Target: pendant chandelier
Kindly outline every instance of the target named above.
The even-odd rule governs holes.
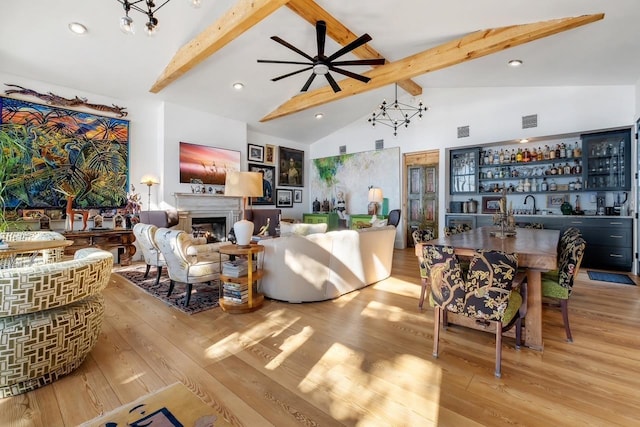
[[[147,16],[148,20],[145,25],[145,29],[148,35],[151,36],[155,34],[158,23],[158,19],[154,15],[157,11],[167,4],[170,0],[166,0],[156,7],[154,0],[116,0],[122,5],[126,15],[120,18],[120,29],[126,34],[134,35],[135,33],[134,20],[129,16],[129,12],[133,10],[137,11]],[[201,7],[201,0],[190,0],[191,5],[195,8]],[[139,3],[144,4],[139,6]]]
[[[398,128],[403,126],[407,129],[412,118],[417,115],[421,119],[424,112],[428,111],[428,107],[424,106],[420,100],[417,107],[399,102],[397,94],[398,90],[397,84],[395,84],[395,100],[389,104],[384,100],[372,114],[372,116],[367,120],[375,127],[377,123],[394,128],[394,136],[397,136],[397,132]]]

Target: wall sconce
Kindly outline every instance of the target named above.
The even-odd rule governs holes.
[[[155,184],[159,184],[159,182],[157,178],[151,175],[145,175],[141,180],[141,184],[144,184],[148,186],[148,206],[147,210],[149,211],[150,209],[151,191],[151,187]]]

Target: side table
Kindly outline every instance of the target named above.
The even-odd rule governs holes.
[[[264,295],[257,291],[257,281],[263,277],[264,272],[260,265],[254,272],[253,263],[258,261],[254,257],[259,253],[264,251],[264,246],[260,245],[251,245],[248,247],[243,247],[233,244],[220,246],[219,250],[220,256],[220,272],[221,292],[224,292],[226,284],[246,285],[248,293],[248,298],[246,303],[235,303],[224,299],[222,294],[219,302],[220,306],[224,311],[235,314],[251,312],[260,308],[264,301]],[[248,270],[247,274],[239,277],[235,277],[222,274],[223,270],[222,254],[232,256],[239,256],[247,258]]]

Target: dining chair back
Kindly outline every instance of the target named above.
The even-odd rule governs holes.
[[[560,242],[560,248],[558,266],[558,271],[546,272],[542,274],[542,293],[543,297],[559,300],[560,303],[567,341],[572,342],[572,334],[570,328],[568,312],[568,300],[571,295],[575,277],[578,273],[584,254],[586,246],[586,242],[580,234],[573,234],[566,237],[563,235]]]
[[[394,209],[389,212],[387,224],[390,225],[394,225],[392,226],[397,227],[400,222],[401,214],[401,210],[399,209]]]
[[[459,225],[451,226],[445,226],[444,229],[445,236],[449,236],[467,231],[471,230],[473,228],[467,224],[457,224]]]
[[[429,273],[424,258],[421,254],[418,258],[421,282],[421,292],[418,306],[420,310],[422,310],[425,296],[429,285]],[[415,246],[435,238],[435,230],[430,227],[422,229],[417,229],[412,232],[413,241]]]
[[[457,313],[469,317],[494,328],[496,339],[496,348],[495,377],[501,377],[502,341],[502,333],[514,326],[516,327],[516,348],[520,348],[521,340],[522,319],[526,313],[526,306],[520,293],[524,289],[514,288],[514,284],[520,285],[525,274],[518,275],[518,265],[517,254],[485,250],[476,250],[470,264],[467,279],[462,278],[462,269],[452,247],[427,245],[424,252],[425,260],[430,272],[431,280],[431,301],[434,306],[434,333],[433,356],[438,358],[439,350],[439,333],[441,323],[446,325],[446,311]]]

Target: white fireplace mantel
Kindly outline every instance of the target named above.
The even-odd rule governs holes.
[[[238,197],[231,197],[213,194],[181,193],[174,193],[179,219],[178,228],[188,232],[192,232],[192,218],[216,217],[226,217],[226,229],[230,230],[238,219],[241,213],[242,198]]]

